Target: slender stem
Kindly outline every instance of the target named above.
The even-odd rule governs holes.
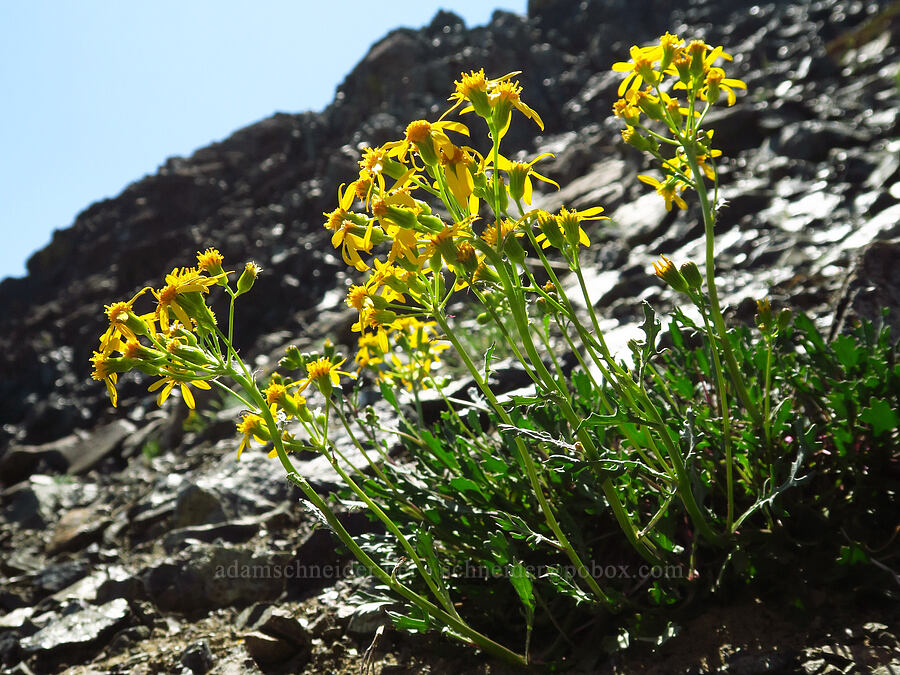
[[[383,480],[388,487],[395,491],[396,487],[383,472],[379,466],[372,460],[361,443],[356,437],[342,409],[338,406],[334,404],[334,408],[344,428],[355,446],[363,456],[370,467],[381,480]]]
[[[558,542],[578,571],[579,576],[584,580],[598,599],[607,605],[613,605],[612,600],[602,591],[594,578],[588,571],[561,528],[545,495],[533,460],[521,438],[517,436],[514,441],[522,464],[525,470],[546,522]],[[442,314],[436,313],[434,318],[465,363],[477,385],[502,421],[506,424],[512,425],[513,421],[505,410],[499,403],[492,391],[485,381]]]
[[[701,311],[707,334],[710,338],[709,342],[716,376],[722,422],[722,432],[725,454],[727,508],[726,517],[726,531],[730,532],[732,527],[734,514],[733,464],[731,444],[730,415],[727,391],[719,354],[707,314],[701,307]]]
[[[719,338],[720,347],[724,356],[726,365],[741,402],[750,415],[757,429],[763,429],[762,417],[756,405],[748,392],[728,338],[727,332],[720,306],[715,279],[715,259],[714,240],[715,214],[709,199],[696,156],[696,148],[693,143],[685,143],[684,150],[693,176],[697,177],[694,184],[700,202],[704,220],[706,248],[706,277],[711,317]]]
[[[451,600],[444,590],[438,587],[434,579],[428,572],[423,561],[404,535],[393,521],[346,472],[334,458],[325,453],[331,465],[353,492],[364,502],[371,512],[383,522],[386,527],[401,545],[406,553],[416,566],[420,574],[434,595],[441,603],[448,612],[459,618]],[[334,405],[330,398],[326,402],[326,410]],[[440,571],[435,570],[435,575]]]
[[[363,563],[372,574],[395,592],[416,606],[437,618],[480,649],[504,661],[523,666],[527,665],[526,658],[497,643],[471,627],[457,615],[445,611],[421,595],[399,582],[390,574],[381,568],[354,540],[330,508],[302,476],[295,472],[289,472],[287,476],[289,480],[300,488],[306,496],[325,518],[329,525],[341,541],[359,561]]]

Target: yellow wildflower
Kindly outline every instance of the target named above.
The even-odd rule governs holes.
[[[406,158],[411,148],[417,150],[423,161],[430,166],[438,164],[440,151],[453,145],[446,133],[447,129],[468,136],[469,132],[466,126],[459,122],[442,120],[432,123],[425,120],[415,120],[407,126],[404,140],[391,142],[383,146],[388,152],[388,157],[396,157],[401,162],[406,162]]]
[[[687,205],[683,198],[677,193],[679,186],[682,191],[685,185],[679,185],[678,181],[671,178],[662,183],[653,177],[646,175],[638,175],[638,179],[645,183],[654,187],[657,193],[664,198],[666,211],[671,211],[673,203],[681,209],[686,209]]]
[[[612,67],[613,72],[628,73],[627,77],[623,80],[618,89],[618,95],[623,96],[626,91],[640,89],[643,82],[647,81],[649,85],[654,86],[660,82],[660,72],[654,69],[654,64],[664,56],[664,48],[658,45],[646,47],[631,46],[630,50],[631,62],[615,62]]]
[[[148,391],[153,392],[160,388],[156,401],[158,406],[162,406],[176,384],[180,385],[180,390],[187,407],[193,410],[195,407],[195,401],[189,385],[195,386],[199,389],[208,390],[212,387],[205,381],[200,379],[187,379],[174,375],[167,375],[148,387]]]
[[[242,439],[237,452],[237,459],[239,459],[245,448],[249,447],[251,438],[256,439],[259,443],[264,444],[268,442],[270,435],[267,427],[262,417],[254,414],[246,414],[241,422],[237,424],[237,429],[242,435]]]
[[[117,378],[117,373],[111,371],[110,367],[108,354],[101,352],[93,352],[91,359],[94,367],[91,376],[93,380],[102,381],[105,383],[112,406],[117,408],[117,392],[116,388]]]
[[[191,293],[209,293],[209,287],[216,284],[223,275],[207,276],[203,274],[196,268],[176,268],[165,277],[166,286],[159,290],[152,290],[152,294],[156,297],[158,304],[155,315],[158,320],[163,331],[167,330],[169,325],[169,310],[188,328],[193,324],[191,318],[179,302],[179,296]]]

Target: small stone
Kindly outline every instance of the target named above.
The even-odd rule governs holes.
[[[111,519],[100,516],[94,508],[80,508],[68,511],[60,519],[55,529],[52,537],[47,547],[47,554],[52,555],[62,552],[77,551],[96,541],[100,540],[105,529],[110,523]]]
[[[298,646],[287,640],[267,635],[260,632],[254,632],[243,635],[244,643],[252,658],[261,666],[269,666],[281,663],[297,655],[301,650]]]
[[[27,625],[34,612],[34,607],[22,607],[9,612],[0,618],[0,631],[4,631],[14,629],[21,629]]]
[[[180,660],[181,664],[190,670],[195,675],[203,675],[211,670],[214,664],[214,657],[206,641],[202,639],[187,646],[181,656]]]
[[[217,523],[225,520],[225,514],[221,503],[216,495],[210,491],[194,484],[190,484],[180,491],[176,499],[173,527],[180,528],[211,523]]]

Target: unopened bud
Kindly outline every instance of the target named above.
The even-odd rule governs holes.
[[[697,291],[702,287],[703,281],[702,275],[696,263],[689,261],[681,265],[680,271],[683,277],[691,289]]]
[[[653,265],[656,275],[668,284],[672,288],[676,291],[682,293],[688,293],[689,287],[687,282],[684,277],[671,260],[662,255],[659,261],[654,261]]]
[[[261,268],[253,262],[248,262],[245,266],[245,268],[237,282],[237,291],[236,295],[241,295],[250,291],[254,284],[258,275],[261,272]]]

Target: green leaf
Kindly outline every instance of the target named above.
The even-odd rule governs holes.
[[[491,367],[491,362],[496,345],[493,341],[488,348],[485,353],[484,360],[483,376],[486,381],[490,376],[493,371]]]
[[[533,612],[535,605],[531,576],[520,561],[515,561],[510,572],[509,578],[521,601],[529,612]]]
[[[832,342],[831,346],[842,365],[848,370],[858,363],[863,349],[859,347],[854,339],[845,335],[841,335]]]
[[[468,478],[462,477],[455,477],[448,482],[452,487],[460,492],[472,491],[477,493],[483,497],[485,496],[480,486],[474,481]]]
[[[554,437],[547,432],[523,428],[505,424],[499,424],[498,429],[502,432],[512,432],[516,435],[526,437],[538,442],[546,443],[561,448],[572,450],[576,449],[575,445]]]
[[[865,551],[854,543],[853,545],[845,545],[840,548],[840,554],[837,563],[843,565],[850,565],[864,563],[868,562],[868,557]]]
[[[583,429],[591,429],[599,427],[613,426],[617,426],[624,423],[628,423],[634,421],[623,410],[617,409],[612,415],[604,415],[593,411],[589,416],[581,421],[576,428],[576,434]]]
[[[826,344],[812,320],[805,315],[798,313],[794,319],[794,324],[797,330],[803,334],[811,345],[815,347],[815,351],[826,351]]]
[[[878,436],[897,427],[900,419],[889,403],[883,400],[873,398],[870,402],[870,406],[863,409],[860,415],[860,419],[872,425],[874,435]]]
[[[424,615],[424,618],[409,616],[390,611],[385,612],[391,619],[396,628],[413,632],[425,633],[430,629],[431,623],[429,615]]]
[[[460,466],[453,452],[446,449],[444,444],[427,430],[421,430],[420,435],[436,458],[448,468],[457,472],[459,471]]]
[[[382,396],[395,410],[399,409],[395,393],[390,385],[383,381],[379,381],[379,386]]]

